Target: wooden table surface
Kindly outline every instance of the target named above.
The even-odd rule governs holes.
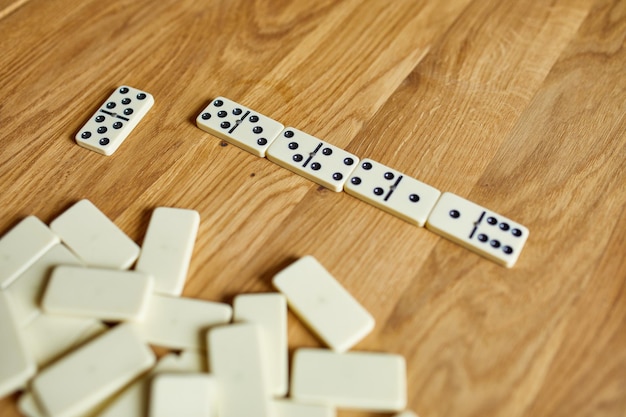
[[[476,0],[320,1],[180,0],[140,1],[0,0],[0,234],[31,213],[48,223],[80,198],[90,199],[140,245],[153,207],[172,206],[199,210],[201,223],[184,296],[230,302],[237,293],[270,291],[273,274],[307,253],[314,256],[376,317],[376,329],[354,349],[395,352],[405,356],[408,366],[409,406],[423,417],[461,416],[626,416],[626,3],[622,0]],[[221,94],[288,125],[293,126],[362,157],[372,158],[440,189],[466,197],[529,227],[531,235],[515,268],[505,269],[423,228],[415,227],[344,193],[334,193],[268,161],[219,140],[195,127],[195,118],[211,99]],[[155,105],[117,153],[107,158],[76,145],[73,136],[115,87],[126,83],[154,94]],[[290,348],[320,345],[293,315],[289,317]],[[14,397],[0,401],[0,417],[16,417]],[[341,411],[339,417],[376,415]]]

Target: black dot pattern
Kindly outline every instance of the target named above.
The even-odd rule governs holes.
[[[520,238],[522,235],[522,231],[518,228],[512,228],[510,224],[506,221],[500,221],[495,215],[488,215],[485,220],[485,227],[481,227],[482,231],[476,236],[477,240],[488,245],[495,250],[500,250],[507,255],[511,255],[515,252],[512,246],[504,244],[500,239],[494,237],[492,233],[510,233],[511,236],[515,238]]]

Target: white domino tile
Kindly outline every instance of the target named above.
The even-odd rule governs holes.
[[[46,414],[56,417],[71,417],[79,415],[118,391],[136,377],[154,365],[155,355],[139,336],[132,324],[126,323],[117,326],[46,368],[33,379],[31,387],[38,403]]]
[[[15,280],[5,291],[11,300],[15,318],[21,326],[25,326],[33,320],[41,313],[40,304],[44,291],[50,275],[54,267],[60,265],[81,265],[82,263],[68,248],[61,244],[56,244],[46,252]]]
[[[106,331],[108,327],[98,320],[78,317],[45,314],[39,314],[34,320],[24,327],[23,332],[24,343],[39,367],[44,367],[81,344]]]
[[[50,227],[62,240],[86,265],[96,267],[125,269],[130,267],[138,257],[140,249],[138,245],[132,240],[95,206],[88,200],[80,200],[50,223]]]
[[[398,414],[394,415],[394,417],[418,417],[418,415],[413,412],[409,410],[406,410]]]
[[[13,317],[8,299],[4,293],[0,290],[0,398],[4,397],[23,387],[26,382],[34,375],[37,369],[34,358],[26,348],[21,331]]]
[[[198,116],[196,122],[199,128],[211,134],[260,157],[264,157],[267,149],[284,128],[282,124],[272,119],[231,100],[223,97],[217,97]]]
[[[331,406],[320,404],[312,404],[300,403],[290,400],[281,399],[277,400],[273,400],[272,405],[274,412],[274,417],[336,417],[336,410]]]
[[[106,321],[142,320],[146,313],[149,299],[152,294],[153,284],[153,278],[143,272],[73,266],[59,266],[54,269],[47,286],[42,301],[42,309],[48,313],[95,318]]]
[[[24,391],[20,396],[18,402],[18,409],[23,417],[51,417],[45,413],[39,405],[38,405],[34,396],[31,391]],[[101,403],[95,404],[88,410],[73,417],[100,417],[99,411],[106,402],[108,400],[104,399]],[[132,415],[126,414],[125,417],[133,417]],[[138,415],[138,417],[143,417],[143,415]],[[119,415],[116,417],[120,417],[123,415]]]
[[[391,412],[404,410],[407,396],[406,379],[406,365],[403,356],[385,353],[359,352],[338,353],[323,349],[301,348],[294,354],[290,395],[295,401],[325,404],[339,408],[380,412]]]
[[[336,192],[342,191],[345,182],[350,174],[356,167],[359,161],[357,156],[333,145],[292,127],[287,127],[268,149],[266,155],[269,160],[310,180]]]
[[[19,396],[18,402],[18,409],[22,416],[29,417],[46,417],[37,404],[33,396],[30,392],[26,391]]]
[[[147,231],[135,269],[149,274],[154,277],[155,283],[154,292],[172,295],[181,295],[186,279],[189,266],[200,221],[199,213],[194,210],[164,207],[158,207],[153,211]]]
[[[382,164],[370,159],[362,159],[344,186],[345,192],[394,215],[412,224],[422,227],[442,192],[433,187]]]
[[[229,323],[232,318],[232,307],[228,304],[184,297],[176,297],[154,294],[149,301],[145,319],[138,326],[143,336],[150,344],[175,349],[205,349],[205,333],[212,326]]]
[[[149,417],[217,417],[218,389],[214,378],[211,374],[197,373],[159,373],[152,378],[150,394]]]
[[[268,355],[267,362],[272,394],[279,396],[284,396],[288,389],[288,354],[287,331],[287,303],[285,297],[278,293],[263,293],[259,294],[241,294],[235,297],[233,304],[234,316],[234,321],[250,322],[258,325],[262,328],[266,347],[265,351]]]
[[[154,104],[154,99],[151,94],[128,86],[120,86],[113,92],[76,135],[75,140],[81,146],[107,156],[113,154]]]
[[[278,273],[273,279],[274,286],[286,296],[290,308],[332,349],[339,352],[348,350],[371,332],[375,323],[374,319],[368,311],[312,256],[305,256]]]
[[[529,235],[529,230],[524,226],[468,200],[446,191],[440,198],[428,219],[426,227],[430,230],[466,248],[487,258],[496,263],[509,268],[515,264]]]
[[[7,232],[0,239],[0,289],[5,289],[23,272],[27,270],[30,266],[54,245],[59,242],[59,238],[42,222],[36,216],[28,216]]]
[[[116,396],[106,404],[105,408],[98,413],[96,417],[145,417],[148,411],[150,394],[150,384],[152,377],[162,372],[169,372],[194,373],[207,372],[207,360],[205,352],[193,351],[184,351],[179,354],[169,353],[160,358],[158,362],[148,374],[144,375],[125,388],[123,392]]]
[[[216,327],[208,332],[207,341],[210,367],[219,387],[220,397],[218,412],[219,417],[273,417],[270,402],[271,397],[267,370],[266,355],[262,350],[266,347],[262,342],[262,331],[259,326],[248,323],[239,323],[234,325]]]

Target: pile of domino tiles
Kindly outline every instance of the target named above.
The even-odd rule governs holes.
[[[374,318],[311,256],[303,257],[277,274],[272,281],[279,292],[238,295],[231,304],[181,297],[200,220],[196,210],[162,207],[154,210],[141,248],[88,200],[80,200],[47,226],[33,215],[25,218],[0,238],[0,398],[19,392],[18,409],[27,417],[146,417],[332,417],[341,408],[379,412],[399,412],[398,417],[415,417],[406,407],[406,365],[403,357],[389,353],[348,351],[374,328]],[[291,372],[288,368],[287,305],[329,348],[300,348],[294,352]],[[172,351],[158,359],[149,345],[166,348]]]

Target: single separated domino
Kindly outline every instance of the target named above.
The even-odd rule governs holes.
[[[117,326],[46,368],[33,379],[31,387],[38,403],[46,414],[51,417],[71,417],[81,415],[106,398],[112,395],[149,368],[155,363],[155,355],[139,336],[132,324],[126,323]]]
[[[156,375],[152,378],[150,394],[149,417],[216,417],[218,399],[216,381],[212,375],[203,373],[162,373]]]
[[[288,354],[287,331],[287,303],[285,297],[278,293],[263,293],[261,294],[243,294],[236,296],[233,303],[234,321],[241,321],[253,323],[259,325],[263,330],[265,337],[268,369],[272,394],[283,397],[288,391]]]
[[[228,304],[197,299],[169,296],[154,294],[150,298],[145,319],[138,326],[143,336],[150,344],[175,349],[205,349],[205,332],[212,326],[229,323],[232,317],[232,307]]]
[[[247,323],[239,323],[226,326],[221,326],[210,330],[207,335],[209,365],[219,387],[220,397],[217,414],[221,417],[267,417],[272,416],[270,401],[271,395],[267,370],[265,346],[262,342],[262,331],[259,326]]]
[[[526,227],[463,198],[446,191],[441,197],[431,213],[426,224],[426,228],[454,242],[499,264],[510,268],[515,264],[528,237],[529,231]]]
[[[154,99],[151,94],[128,86],[119,86],[108,98],[76,135],[75,140],[81,146],[107,156],[113,154],[154,104]]]
[[[109,268],[125,269],[130,267],[138,257],[140,249],[138,245],[132,240],[92,203],[84,198],[76,203],[51,222],[50,227],[62,240],[87,266]]]
[[[70,266],[59,266],[54,269],[45,291],[41,307],[48,313],[69,315],[92,318],[108,321],[142,320],[145,315],[153,287],[153,280],[151,276],[138,271],[131,271]]]
[[[363,159],[344,185],[344,191],[349,194],[369,203],[406,221],[421,227],[425,224],[427,218],[441,194],[439,190],[418,180],[370,159]]]
[[[135,269],[151,275],[155,281],[154,292],[178,296],[182,293],[188,270],[200,221],[199,213],[194,210],[164,207],[158,207],[153,211]]]
[[[297,401],[326,404],[339,408],[354,409],[381,412],[390,412],[403,410],[406,405],[406,365],[403,357],[395,354],[367,352],[358,352],[338,353],[323,349],[302,348],[297,350],[294,356],[290,395]]]
[[[294,128],[288,126],[267,150],[267,158],[271,161],[308,179],[336,192],[342,191],[345,182],[360,160],[358,157],[344,150]]]
[[[4,235],[0,240],[0,289],[5,289],[23,272],[28,268],[47,251],[54,245],[59,242],[59,238],[42,222],[36,216],[28,216],[21,221]]]
[[[336,410],[331,406],[320,404],[312,404],[300,403],[289,400],[280,399],[272,401],[272,406],[274,410],[274,417],[336,417]]]
[[[82,265],[82,263],[68,248],[61,244],[56,244],[51,248],[16,279],[5,291],[9,296],[16,320],[18,320],[19,325],[24,326],[28,324],[41,314],[40,306],[40,302],[50,275],[55,266],[62,265]]]
[[[284,128],[282,124],[272,119],[224,97],[218,97],[205,108],[196,119],[197,126],[201,129],[257,156],[264,157],[267,149]]]
[[[331,349],[340,352],[346,351],[356,344],[374,328],[375,320],[355,298],[333,277],[329,273],[313,256],[305,256],[278,273],[273,279],[273,285],[286,296],[289,305],[294,311]]]
[[[4,293],[0,290],[0,398],[4,397],[23,387],[23,386],[35,373],[37,369],[35,362],[26,347],[21,333],[13,316],[9,305],[9,301]]]

